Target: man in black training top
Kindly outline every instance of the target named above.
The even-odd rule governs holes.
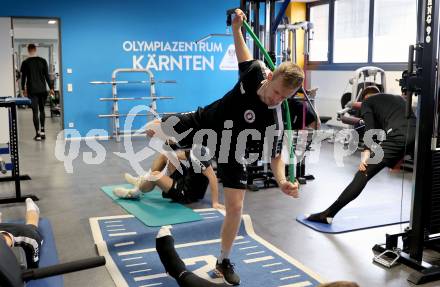
[[[386,139],[380,143],[383,153],[383,159],[378,163],[369,163],[372,152],[368,146],[362,153],[360,166],[352,181],[333,204],[323,212],[310,215],[307,219],[313,221],[327,224],[331,224],[334,217],[340,210],[353,200],[358,197],[370,179],[386,167],[393,168],[407,154],[413,154],[415,145],[416,116],[412,113],[409,119],[405,118],[406,110],[406,101],[403,96],[386,94],[381,94],[377,88],[373,87],[367,87],[362,94],[363,101],[361,108],[361,117],[365,124],[365,133],[372,129],[378,129],[383,130],[386,134]]]
[[[280,189],[286,194],[293,197],[298,197],[298,182],[291,183],[286,179],[284,162],[281,158],[281,153],[284,129],[281,104],[286,99],[292,97],[303,84],[304,74],[300,67],[290,62],[283,63],[272,73],[262,62],[253,59],[246,44],[241,30],[246,15],[238,8],[232,23],[232,27],[236,54],[239,65],[239,81],[224,97],[194,112],[169,116],[164,118],[157,126],[154,122],[147,127],[147,136],[158,136],[165,135],[164,141],[173,138],[179,147],[189,147],[193,144],[203,144],[202,135],[208,130],[215,132],[217,145],[213,147],[207,143],[208,148],[216,155],[218,163],[218,174],[223,182],[226,213],[221,232],[221,253],[216,264],[216,271],[228,284],[237,285],[241,282],[229,258],[240,225],[247,180],[246,165],[250,163],[246,150],[249,136],[263,148],[263,142],[266,135],[268,144],[263,156],[271,158],[271,167]],[[257,156],[262,157],[263,149]],[[252,161],[259,159],[253,156]]]
[[[49,79],[48,65],[46,60],[36,55],[37,49],[34,44],[29,44],[28,47],[29,58],[24,61],[21,66],[21,86],[23,93],[23,95],[29,97],[32,103],[31,103],[33,115],[33,121],[36,133],[34,140],[41,141],[41,139],[45,139],[45,115],[44,106],[48,95],[46,85],[49,85],[51,95],[54,95],[53,84]]]

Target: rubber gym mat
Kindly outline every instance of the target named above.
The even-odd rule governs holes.
[[[59,264],[55,241],[51,225],[48,219],[41,218],[39,222],[39,231],[43,238],[43,242],[40,253],[40,260],[39,267],[45,267],[50,265]],[[51,277],[30,281],[26,285],[26,287],[60,287],[64,286],[64,281],[62,276],[55,276]],[[22,221],[14,221],[17,223],[25,223]]]
[[[156,189],[143,195],[140,200],[124,199],[117,198],[112,192],[115,187],[123,187],[132,188],[133,186],[129,184],[125,184],[123,185],[105,186],[100,189],[115,201],[114,202],[118,204],[122,207],[129,213],[133,215],[146,225],[153,227],[189,222],[198,221],[202,219],[202,217],[191,209],[186,207],[181,204],[173,202],[169,199],[163,199],[160,189]]]
[[[155,248],[155,239],[159,228],[147,227],[134,217],[129,215],[91,218],[90,223],[94,240],[100,255],[105,256],[107,261],[107,267],[117,287],[128,286],[161,286],[174,287],[178,286],[174,279],[167,275],[161,263]],[[243,215],[243,221],[236,239],[231,257],[237,271],[241,278],[240,287],[262,286],[267,287],[318,286],[321,279],[312,271],[285,253],[255,234],[251,219],[248,215]],[[220,245],[220,229],[224,218],[222,213],[213,208],[194,210],[205,219],[200,221],[170,226],[174,237],[176,250],[189,269],[199,276],[216,283],[222,282],[221,278],[216,278],[213,272]],[[116,231],[112,225],[120,225],[125,231]]]
[[[343,233],[360,230],[374,228],[403,223],[408,223],[410,214],[409,207],[404,207],[402,214],[402,219],[401,221],[400,208],[393,204],[381,204],[383,205],[365,206],[354,208],[345,208],[340,211],[333,220],[332,224],[326,224],[309,221],[306,219],[305,215],[300,215],[295,219],[306,226],[320,232],[334,234]]]

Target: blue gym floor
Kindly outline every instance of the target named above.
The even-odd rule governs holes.
[[[159,228],[148,227],[136,218],[124,216],[91,218],[91,226],[96,244],[101,255],[105,255],[115,282],[125,281],[116,286],[158,286],[177,287],[175,280],[167,276],[155,250],[155,239]],[[234,243],[234,259],[235,267],[242,280],[241,286],[255,286],[255,281],[266,287],[319,286],[318,276],[301,264],[264,240],[254,233],[251,218],[245,214],[239,233]],[[223,214],[213,209],[200,209],[195,211],[203,217],[202,221],[172,225],[171,231],[174,237],[176,250],[187,265],[187,268],[203,278],[216,282],[222,282],[222,280],[214,276],[213,272],[220,242],[219,233],[223,220]]]

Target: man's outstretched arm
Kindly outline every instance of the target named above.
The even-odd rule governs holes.
[[[253,58],[248,48],[244,39],[243,34],[241,30],[243,23],[246,19],[245,13],[241,10],[236,8],[235,13],[236,13],[234,18],[232,22],[232,28],[235,47],[236,56],[237,56],[238,63],[241,63],[247,61],[252,60]]]

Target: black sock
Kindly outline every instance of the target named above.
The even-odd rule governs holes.
[[[332,218],[329,213],[328,210],[318,213],[312,214],[306,219],[310,221],[322,223],[328,224],[332,223],[327,220],[327,218]]]

